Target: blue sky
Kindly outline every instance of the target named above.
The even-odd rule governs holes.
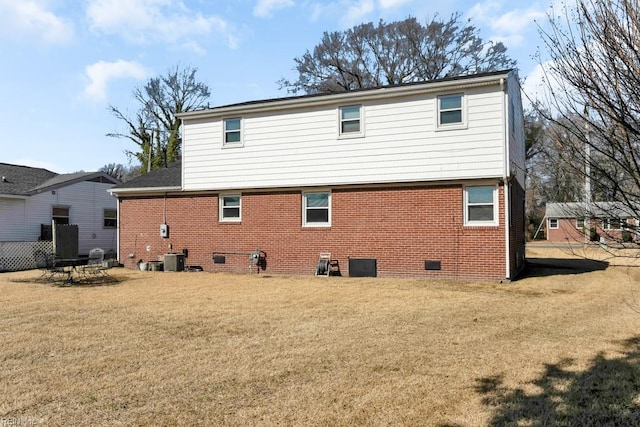
[[[104,136],[110,132],[126,132],[122,124],[106,110],[109,104],[133,115],[139,107],[132,101],[132,90],[178,64],[198,69],[197,77],[211,88],[210,106],[286,96],[276,82],[283,77],[295,79],[294,60],[319,42],[324,31],[343,30],[364,22],[383,20],[389,22],[413,16],[425,23],[436,15],[447,18],[457,10],[479,28],[484,39],[504,42],[511,57],[518,61],[521,76],[531,85],[538,79],[538,64],[532,57],[541,44],[536,25],[543,24],[552,1],[460,0],[433,2],[421,0],[229,0],[0,0],[0,50],[3,56],[0,69],[0,128],[1,162],[43,167],[55,172],[94,171],[109,163],[129,164],[124,150],[136,150],[133,142]]]

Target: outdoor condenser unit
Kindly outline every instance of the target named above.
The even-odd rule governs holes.
[[[183,254],[164,254],[164,262],[163,266],[165,271],[184,271],[184,261],[185,259]]]

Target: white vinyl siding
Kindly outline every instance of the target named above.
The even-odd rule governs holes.
[[[5,235],[12,240],[37,241],[40,235],[41,224],[50,225],[52,219],[53,207],[69,207],[69,223],[78,225],[79,233],[79,254],[88,254],[91,249],[98,247],[106,250],[116,250],[117,245],[116,236],[117,228],[104,228],[104,213],[106,209],[117,210],[117,200],[106,191],[114,185],[85,181],[58,188],[54,191],[46,191],[20,200],[22,207],[17,203],[12,201],[8,209],[15,213],[0,228],[3,240]],[[7,229],[19,231],[20,233],[4,234]],[[0,211],[2,211],[3,202],[0,202]]]
[[[243,114],[242,127],[244,148],[240,150],[222,150],[223,122],[221,118],[194,118],[185,120],[183,131],[183,190],[230,190],[244,188],[261,188],[428,181],[493,178],[504,176],[504,125],[501,113],[505,95],[498,89],[490,87],[465,91],[467,128],[436,132],[436,95],[413,96],[398,100],[382,100],[364,104],[366,135],[360,138],[341,139],[336,131],[336,112],[338,105],[272,112]]]
[[[0,241],[24,241],[29,240],[26,235],[26,210],[25,212],[26,200],[18,199],[6,198],[8,199],[0,199]]]

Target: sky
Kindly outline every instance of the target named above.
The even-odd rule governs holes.
[[[136,151],[137,146],[132,141],[105,136],[109,133],[127,133],[124,123],[107,111],[110,104],[132,118],[139,109],[131,93],[152,78],[163,75],[176,66],[197,68],[196,78],[211,88],[210,106],[289,96],[277,83],[282,78],[295,79],[294,60],[318,45],[324,32],[341,31],[365,22],[396,21],[412,16],[425,24],[436,16],[445,19],[458,11],[478,28],[483,39],[504,42],[510,57],[517,60],[520,78],[525,78],[525,91],[539,79],[540,68],[535,55],[541,45],[538,30],[547,20],[552,0],[455,0],[443,1],[407,0],[16,0],[0,0],[0,97],[0,162],[45,168],[56,173],[95,171],[110,163],[129,165],[126,150]]]

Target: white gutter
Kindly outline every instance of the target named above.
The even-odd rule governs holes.
[[[503,147],[504,151],[503,158],[504,163],[503,180],[504,204],[505,241],[505,277],[511,280],[510,263],[510,205],[509,201],[510,187],[509,176],[510,178],[509,163],[510,159],[509,154],[508,138],[509,126],[508,127],[509,119],[507,116],[509,109],[505,106],[509,101],[508,93],[505,89],[505,78],[500,78],[500,85],[503,92],[503,101],[501,106],[502,112],[501,116],[503,119]]]
[[[112,189],[106,190],[113,196],[118,197],[121,195],[129,195],[148,194],[148,193],[152,194],[172,192],[181,192],[183,187],[177,186],[172,186],[170,187],[144,187],[130,188]]]

